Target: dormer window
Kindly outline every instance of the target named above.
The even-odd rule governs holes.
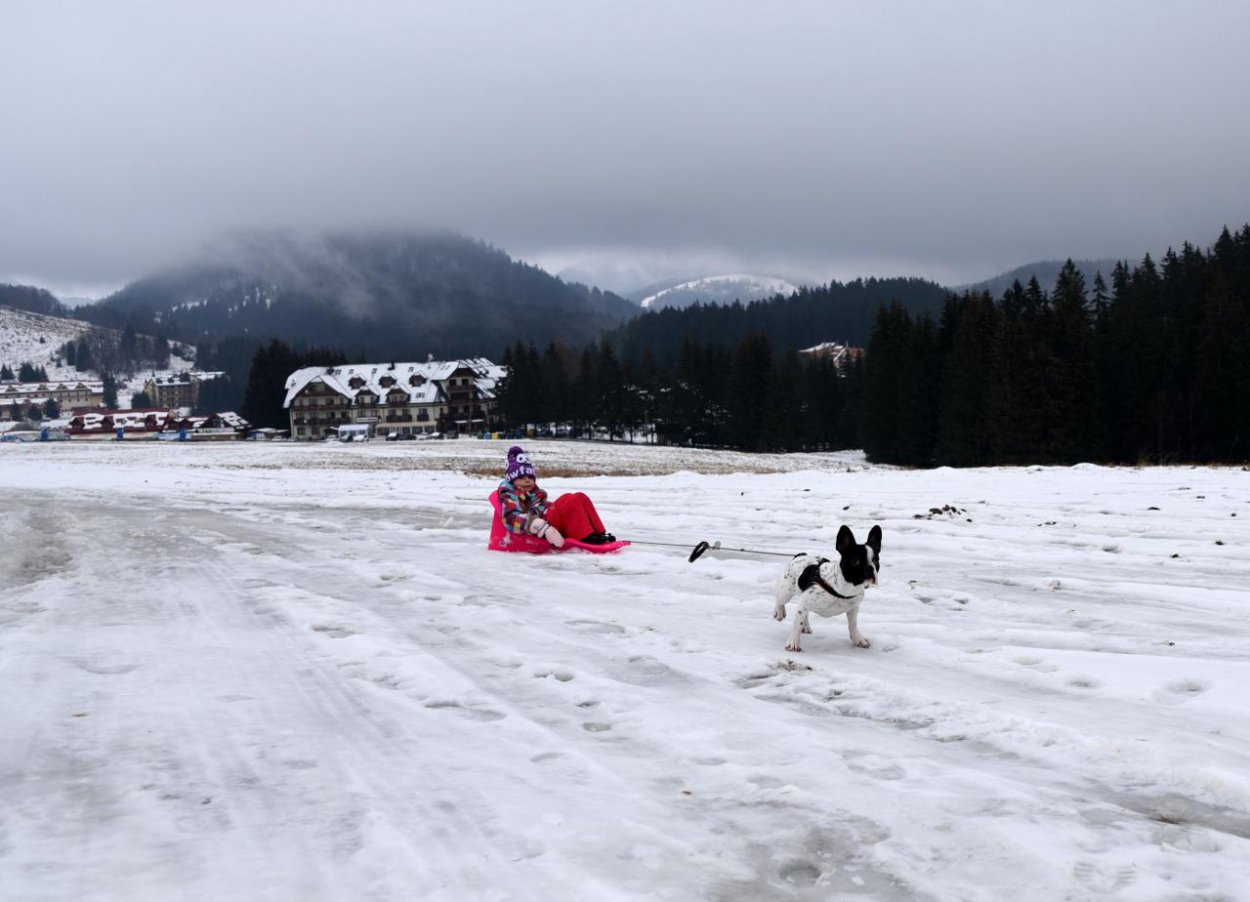
[[[354,376],[349,381],[349,387],[354,390],[357,390],[361,388],[365,385],[365,381],[362,377]]]
[[[387,375],[379,379],[379,385],[384,388],[389,388],[394,385],[396,380],[391,376]]]
[[[408,381],[410,385],[414,387],[419,387],[425,384],[426,380],[425,377],[420,374],[413,374]]]

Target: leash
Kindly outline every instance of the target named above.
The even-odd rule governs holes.
[[[790,558],[794,556],[790,553],[776,552],[744,548],[725,548],[718,539],[712,542],[700,541],[695,545],[688,558],[688,562],[692,563],[709,551],[765,556],[774,556]],[[683,544],[651,541],[631,540],[631,544],[660,547],[685,548],[689,546]]]

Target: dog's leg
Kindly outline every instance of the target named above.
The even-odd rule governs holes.
[[[801,652],[800,637],[806,616],[806,612],[801,603],[795,611],[785,650],[793,652]]]
[[[858,613],[858,604],[848,609],[846,614],[851,642],[856,646],[865,648],[870,647],[870,643],[868,639],[860,633],[857,623]]]
[[[792,596],[792,584],[790,580],[783,577],[777,580],[775,588],[775,602],[773,615],[774,619],[780,622],[785,620],[786,616],[786,605]]]
[[[809,612],[803,609],[802,622],[802,628],[801,630],[803,634],[812,634],[812,630],[810,626],[809,617]]]

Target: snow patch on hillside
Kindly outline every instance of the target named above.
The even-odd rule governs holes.
[[[664,300],[679,295],[697,295],[699,300],[714,303],[731,303],[735,300],[746,302],[780,295],[787,296],[798,290],[797,286],[784,279],[746,274],[729,274],[702,278],[683,283],[650,295],[640,301],[640,306],[647,309],[669,306]]]
[[[58,360],[58,351],[66,342],[77,339],[91,327],[88,323],[0,306],[0,362],[8,365],[15,372],[24,361],[45,369],[50,380],[59,381],[84,378],[84,374]]]
[[[93,327],[88,323],[72,319],[51,316],[0,306],[0,363],[6,364],[16,373],[23,362],[45,369],[49,382],[98,381],[102,375],[94,370],[81,371],[65,363],[60,354],[61,347],[68,341],[77,340]],[[172,345],[169,367],[161,370],[146,369],[135,373],[133,377],[121,380],[118,389],[118,405],[122,408],[130,407],[132,394],[140,391],[147,380],[154,377],[168,378],[190,370],[194,364],[189,357],[179,356],[179,345]]]

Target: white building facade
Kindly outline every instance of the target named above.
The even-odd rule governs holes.
[[[451,361],[344,365],[333,367],[310,367],[296,371],[287,379],[284,405],[289,411],[292,438],[298,440],[319,440],[329,435],[337,435],[341,425],[367,424],[373,437],[404,437],[490,430],[495,421],[496,387],[506,374],[506,368],[481,357]]]

